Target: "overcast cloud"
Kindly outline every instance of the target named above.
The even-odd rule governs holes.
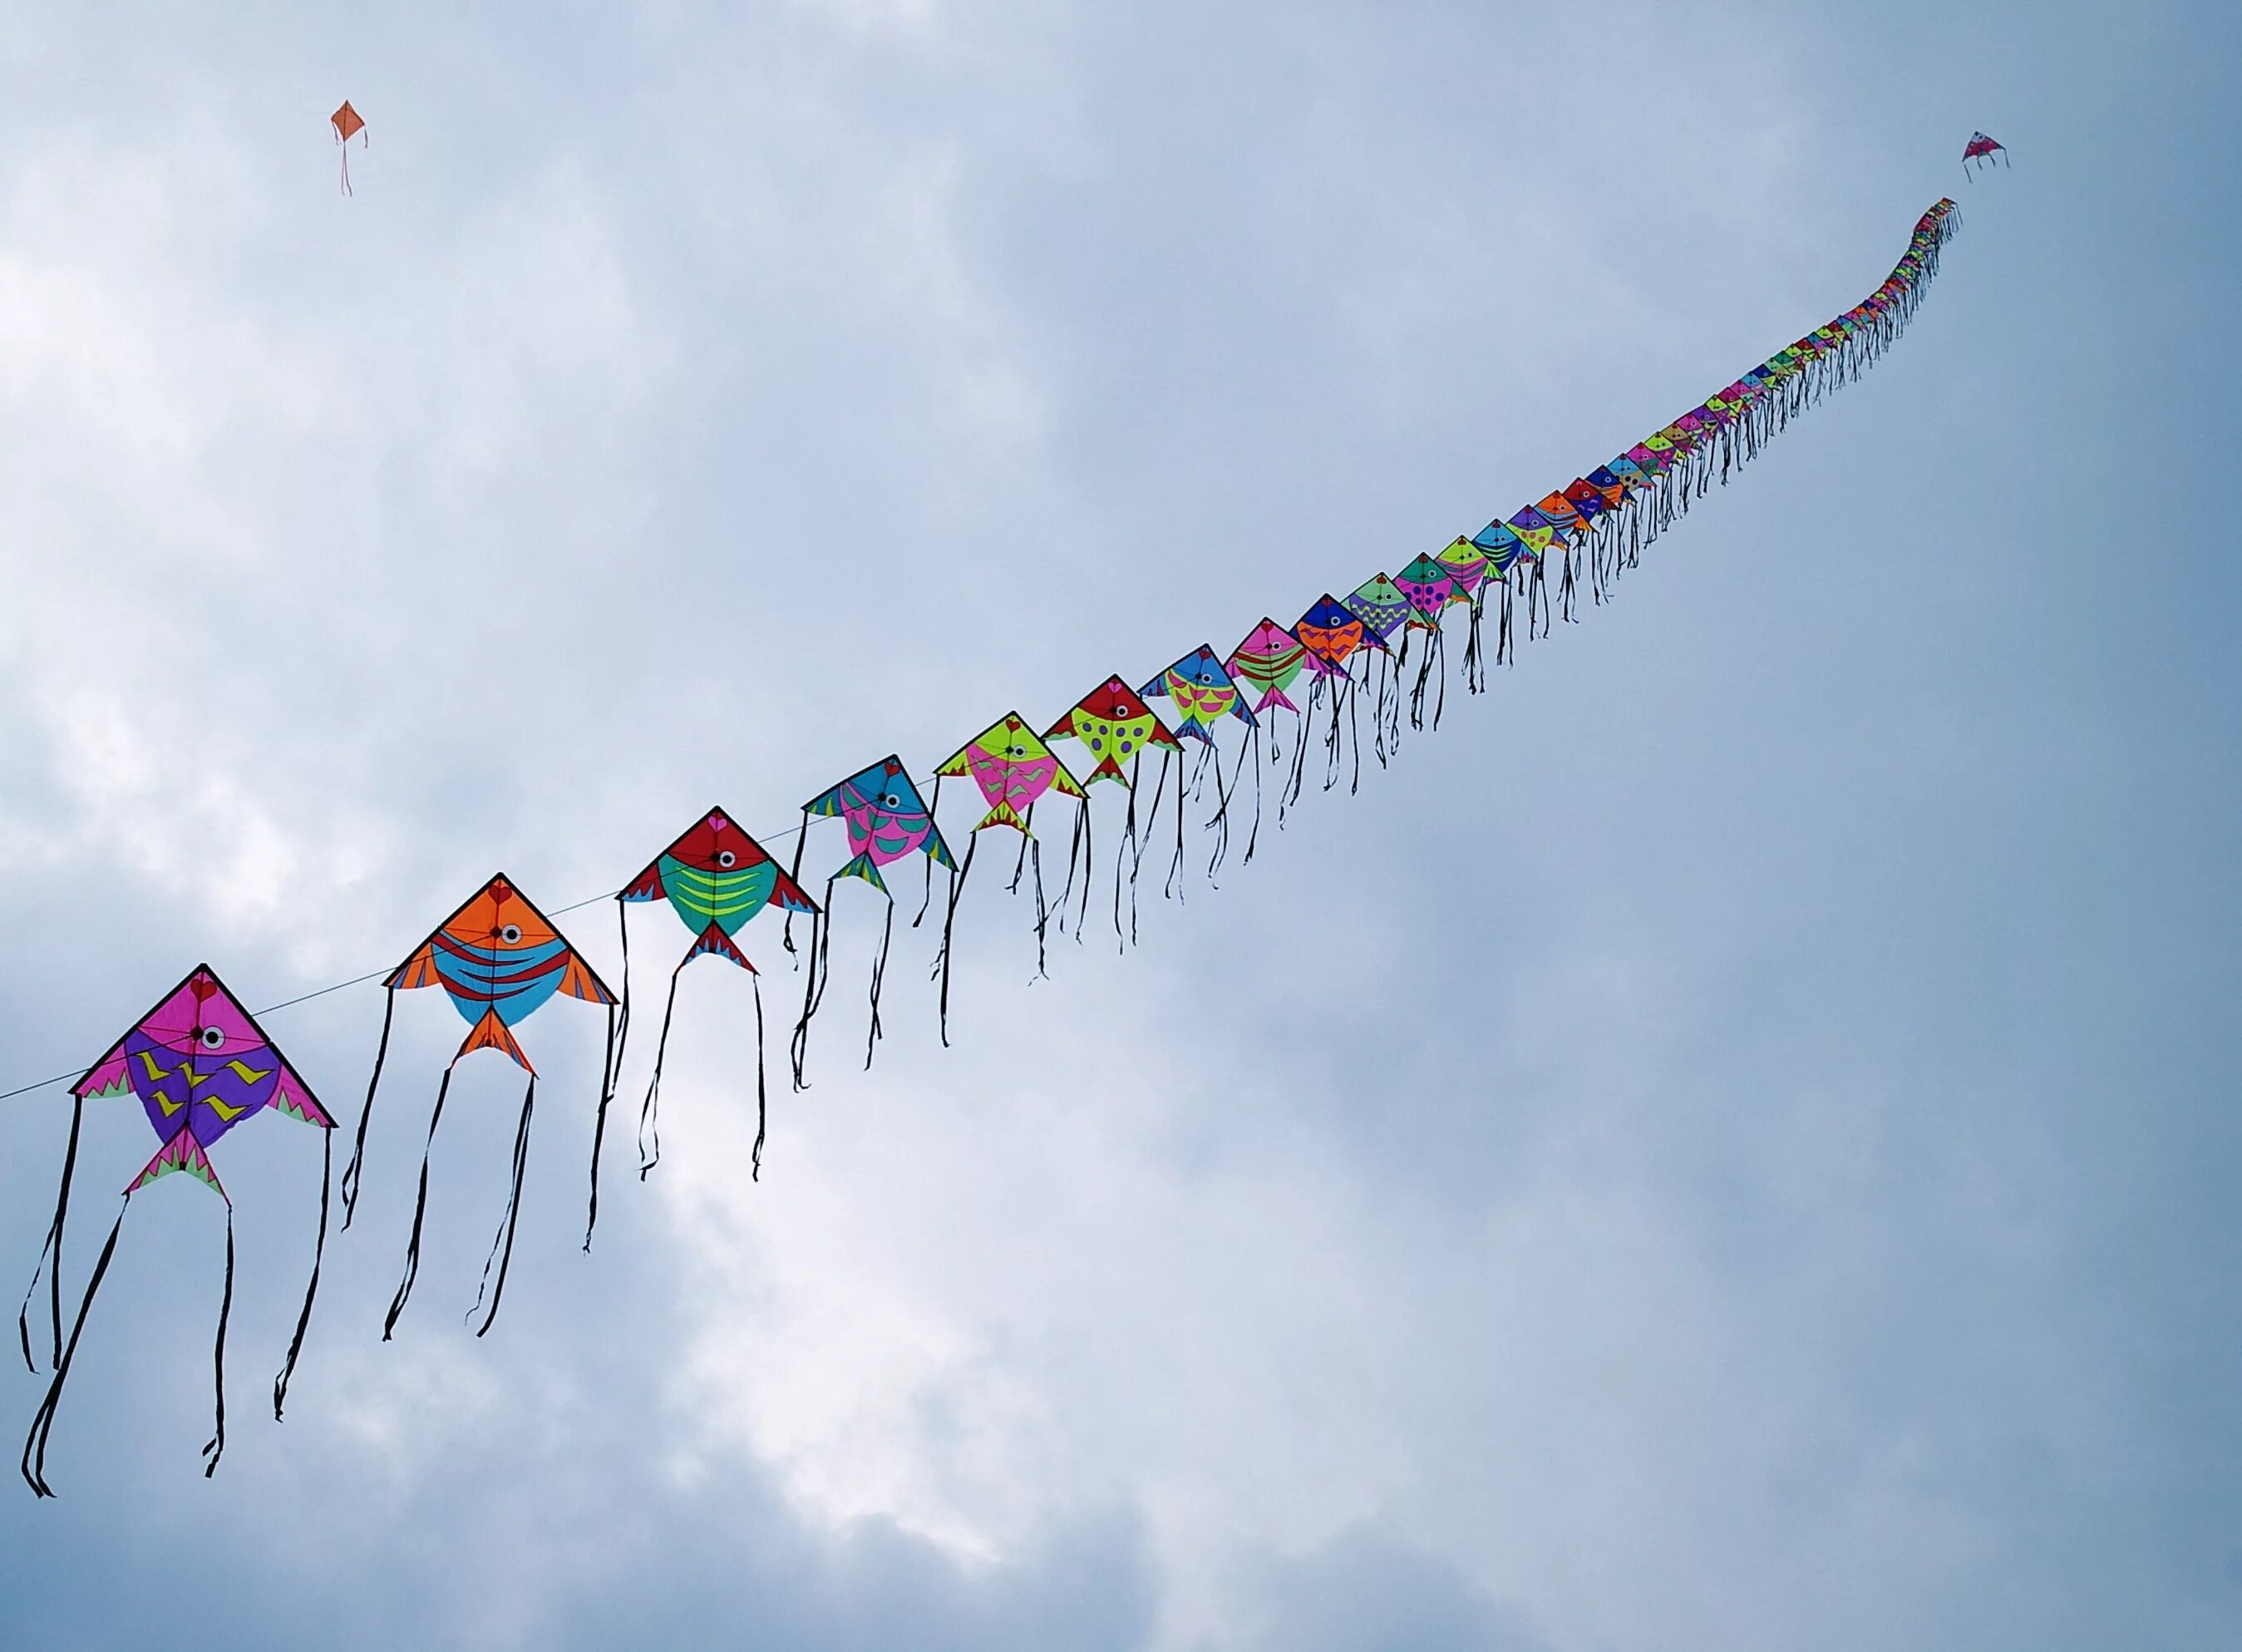
[[[1140,679],[1561,486],[1875,287],[1942,191],[1965,224],[1906,339],[1655,547],[1639,572],[1346,795],[1320,793],[1181,906],[1146,890],[1138,951],[1066,937],[1037,983],[1027,904],[978,870],[961,910],[952,1043],[935,1038],[927,930],[899,936],[878,1066],[854,1071],[877,901],[846,890],[810,1091],[778,1088],[757,1184],[744,983],[713,967],[686,975],[663,1087],[664,1162],[641,1185],[621,1115],[594,1254],[578,1253],[601,1017],[562,1001],[523,1030],[545,1078],[505,1317],[479,1342],[461,1324],[501,1202],[517,1091],[502,1063],[464,1064],[437,1142],[420,1285],[395,1342],[381,1343],[428,1105],[459,1024],[431,993],[400,1001],[356,1225],[337,1237],[285,1425],[260,1403],[292,1321],[315,1221],[316,1138],[273,1119],[225,1139],[239,1233],[227,1459],[203,1481],[220,1209],[184,1177],[136,1199],[53,1437],[54,1502],[0,1495],[0,1644],[194,1647],[1156,1649],[1156,1652],[1844,1652],[2220,1646],[2242,1632],[2242,1287],[2238,1281],[2236,542],[2220,476],[2232,440],[2238,29],[2213,5],[1032,5],[805,0],[756,6],[34,6],[0,23],[0,1089],[83,1064],[198,957],[260,1005],[389,964],[495,870],[551,908],[611,890],[712,802],[775,833],[809,796],[891,749],[923,770],[1010,707],[1047,721],[1110,671]],[[0,1260],[29,1274],[69,1118],[59,1087],[0,1104]],[[352,1125],[382,1017],[370,985],[276,1015],[270,1031]],[[147,1132],[117,1104],[89,1113],[70,1242],[74,1293]],[[325,116],[346,95],[370,122],[343,199]],[[1965,186],[1957,155],[1974,126],[2010,143],[2015,167]],[[684,937],[649,914],[632,963],[651,996]],[[561,920],[603,971],[617,964],[605,902]],[[748,935],[779,1016],[798,984],[760,923]]]

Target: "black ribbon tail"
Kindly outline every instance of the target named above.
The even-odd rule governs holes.
[[[751,1180],[759,1180],[761,1156],[765,1138],[767,1115],[767,1086],[765,1072],[765,1027],[763,1008],[761,1001],[759,976],[750,976],[755,1013],[756,1031],[757,1132],[751,1154]]]
[[[507,1204],[479,1287],[477,1299],[467,1317],[482,1306],[485,1286],[490,1288],[488,1313],[476,1332],[478,1338],[487,1334],[498,1314],[510,1266],[527,1160],[537,1078],[531,1074],[520,1115],[512,1164],[511,1186]],[[493,1259],[498,1267],[494,1283],[490,1277]]]
[[[384,1323],[383,1341],[390,1340],[416,1281],[427,1192],[429,1157],[456,1063],[457,1058],[446,1067],[430,1121],[419,1180],[414,1212],[408,1243],[405,1272]]]
[[[660,1146],[658,1117],[658,1098],[680,975],[693,956],[690,950],[673,971],[657,1044],[657,1054],[642,1105],[635,1141],[641,1154],[640,1179],[641,1182],[660,1160]]]
[[[586,1254],[589,1252],[598,1212],[599,1179],[606,1119],[609,1105],[619,1085],[622,1064],[621,1038],[628,1035],[628,1011],[626,1007],[620,1038],[615,1007],[609,1005],[607,1038],[607,1053],[604,1059],[602,1088],[595,1112],[594,1137],[590,1164],[587,1221],[582,1248]],[[625,1003],[628,1006],[628,977],[626,974]]]
[[[946,1049],[950,1043],[947,1033],[955,918],[962,893],[973,863],[979,837],[977,829],[968,836],[968,854],[953,876],[948,895],[937,968],[939,975],[938,1023],[941,1042]]]
[[[37,1371],[31,1352],[27,1315],[44,1268],[49,1277],[51,1346],[50,1370],[59,1366],[62,1356],[61,1304],[60,1299],[63,1241],[82,1125],[84,1098],[74,1092],[71,1122],[60,1178],[54,1215],[19,1313],[19,1336],[27,1371]]]
[[[344,1208],[343,1229],[346,1232],[353,1217],[371,1111],[385,1061],[398,991],[393,986],[386,991],[384,1019],[373,1071],[355,1134],[352,1153],[340,1183]]]
[[[272,1394],[275,1421],[282,1420],[285,1397],[306,1335],[319,1286],[329,1219],[333,1129],[332,1125],[322,1130],[323,1159],[319,1214],[313,1262],[299,1314],[288,1347],[283,1367],[276,1376]]]
[[[229,1200],[227,1206],[225,1266],[220,1313],[218,1317],[214,1346],[214,1434],[202,1449],[206,1461],[204,1473],[206,1479],[213,1476],[224,1453],[225,1439],[225,1351],[234,1283],[235,1255],[232,1208]]]
[[[130,1206],[128,1192],[90,1278],[78,1310],[48,1391],[37,1413],[26,1442],[21,1465],[22,1475],[37,1497],[55,1495],[44,1474],[45,1456],[56,1413],[91,1306],[113,1256],[124,1210]]]
[[[888,901],[882,937],[869,977],[869,1011],[864,1065],[867,1071],[871,1069],[875,1048],[883,1035],[880,1010],[885,969],[888,962],[895,912],[895,902]]]

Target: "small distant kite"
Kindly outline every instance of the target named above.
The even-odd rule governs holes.
[[[341,150],[340,191],[346,196],[353,194],[347,166],[347,145],[351,138],[365,133],[366,123],[346,99],[329,118],[336,134],[336,142]],[[367,147],[370,138],[360,136],[361,148]]]
[[[2010,165],[2004,144],[1979,131],[1974,133],[1965,146],[1964,155],[1965,176],[1974,177],[1973,162],[1982,162],[1990,167],[1993,155],[2001,155],[2004,168]]]

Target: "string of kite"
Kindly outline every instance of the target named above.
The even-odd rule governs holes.
[[[460,1063],[494,1051],[524,1075],[509,1181],[475,1299],[479,1337],[496,1323],[510,1267],[540,1075],[520,1031],[546,1005],[567,1000],[602,1013],[606,1047],[596,1091],[583,1246],[588,1252],[598,1217],[600,1167],[634,1026],[631,910],[666,905],[686,935],[666,987],[634,1131],[641,1180],[661,1158],[659,1098],[681,974],[700,958],[716,958],[745,976],[754,1011],[757,1128],[748,1169],[759,1178],[769,1122],[763,976],[742,941],[752,920],[773,913],[802,984],[800,1003],[784,1011],[789,1083],[805,1089],[831,981],[833,930],[879,923],[860,1021],[863,1066],[877,1055],[896,927],[936,928],[928,980],[942,1042],[948,1044],[954,937],[969,895],[997,876],[1031,901],[1037,972],[1046,970],[1051,937],[1110,923],[1117,947],[1133,945],[1146,856],[1165,897],[1184,897],[1196,837],[1212,879],[1242,836],[1241,863],[1251,861],[1269,813],[1281,828],[1308,786],[1359,788],[1365,742],[1383,768],[1410,731],[1439,727],[1447,702],[1450,638],[1460,632],[1462,691],[1484,693],[1487,666],[1608,596],[1646,547],[1830,390],[1856,380],[1893,344],[1914,313],[1958,220],[1943,198],[1917,221],[1904,255],[1874,292],[1613,458],[1530,504],[1338,594],[1317,594],[1291,625],[1265,615],[1225,652],[1203,641],[1145,680],[1112,673],[1050,721],[1007,708],[918,775],[894,753],[849,768],[802,803],[786,866],[721,806],[688,823],[611,897],[615,905],[621,963],[609,984],[534,900],[503,872],[484,883],[386,971],[379,1038],[340,1185],[344,1230],[355,1219],[362,1177],[397,1145],[370,1134],[400,998],[434,987],[467,1025],[438,1079],[420,1145],[417,1198],[382,1338],[393,1337],[417,1282],[434,1141]],[[50,1377],[23,1448],[20,1472],[37,1495],[52,1495],[44,1466],[65,1383],[135,1197],[178,1172],[204,1185],[225,1207],[225,1265],[213,1349],[214,1420],[204,1473],[214,1474],[225,1447],[225,1341],[234,1273],[232,1206],[211,1152],[236,1125],[271,1114],[316,1129],[323,1152],[317,1237],[297,1320],[272,1385],[272,1414],[280,1419],[312,1317],[329,1224],[336,1117],[210,964],[197,964],[76,1078],[55,1209],[18,1316],[25,1367]],[[85,1105],[130,1095],[139,1100],[158,1145],[132,1177],[64,1330],[64,1242]],[[968,796],[970,822],[955,843],[940,823],[945,783]],[[1092,825],[1102,787],[1112,856],[1102,866]],[[344,151],[364,125],[346,102],[332,119]],[[1969,153],[1982,159],[2001,146],[1977,134]]]

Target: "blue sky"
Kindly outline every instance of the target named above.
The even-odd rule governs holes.
[[[2216,483],[2233,398],[2234,21],[2216,7],[1105,7],[863,1],[755,8],[40,8],[0,22],[0,906],[7,1086],[84,1062],[198,957],[259,1004],[390,963],[495,869],[551,906],[611,889],[712,802],[759,829],[886,750],[926,766],[1014,704],[1034,716],[1402,561],[1571,479],[1873,288],[1942,192],[1965,222],[1908,338],[1656,545],[1639,571],[1348,796],[1319,794],[1215,890],[1146,906],[1140,950],[1065,942],[1038,983],[1023,906],[977,876],[961,914],[952,1049],[935,1039],[923,934],[899,941],[878,1067],[850,1071],[873,909],[841,929],[815,1087],[776,1093],[763,1180],[745,1179],[748,1005],[733,977],[687,976],[664,1084],[664,1163],[642,1185],[612,1156],[597,1250],[577,1252],[599,1018],[560,1004],[527,1029],[545,1080],[505,1318],[480,1342],[460,1325],[504,1192],[517,1091],[500,1067],[464,1066],[437,1144],[421,1284],[395,1343],[378,1340],[410,1214],[413,1150],[458,1024],[423,994],[400,1004],[357,1226],[336,1238],[285,1425],[261,1410],[309,1259],[316,1144],[275,1121],[225,1143],[241,1236],[225,1465],[198,1476],[222,1240],[216,1204],[176,1177],[136,1200],[54,1436],[55,1502],[0,1497],[0,1642],[91,1648],[164,1628],[180,1646],[1145,1648],[1168,1652],[2213,1646],[2242,1628],[2237,1079],[2235,535]],[[56,1091],[0,1105],[0,1257],[35,1258],[68,1118]],[[381,1016],[366,987],[272,1018],[295,1064],[354,1123]],[[72,1231],[74,1286],[146,1132],[122,1108],[89,1117]],[[346,95],[371,123],[341,199],[324,118]],[[2011,144],[2015,167],[1965,185],[1957,155],[1978,126]],[[565,920],[607,970],[612,915]],[[648,922],[638,987],[676,932]],[[795,981],[762,937],[775,1004]]]

